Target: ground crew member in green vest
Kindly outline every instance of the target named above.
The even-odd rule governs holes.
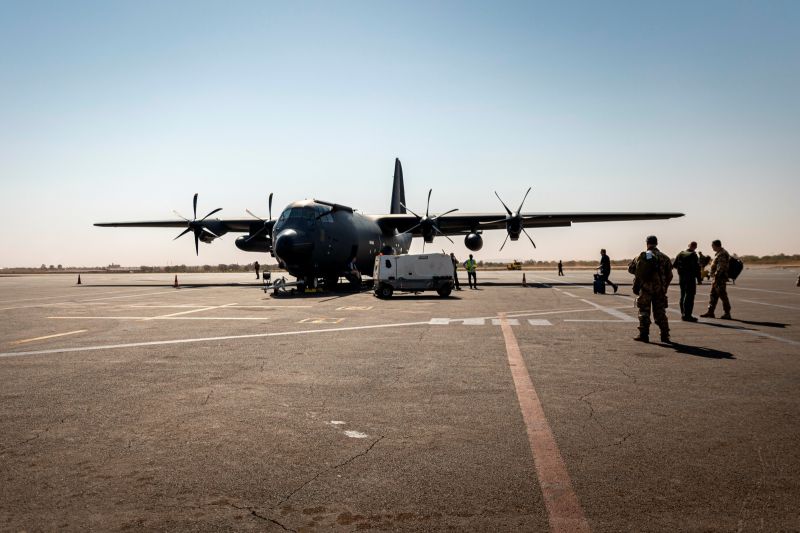
[[[658,250],[656,236],[648,236],[646,240],[647,249],[629,264],[629,272],[635,275],[633,286],[633,292],[638,295],[636,303],[638,308],[639,326],[639,335],[633,339],[642,342],[649,342],[650,314],[652,306],[653,319],[660,329],[662,342],[670,343],[668,319],[666,315],[667,301],[667,291],[672,279],[672,261],[667,255]]]
[[[697,243],[693,240],[686,250],[680,252],[673,263],[674,268],[677,270],[679,276],[680,292],[680,306],[682,321],[697,322],[697,318],[692,315],[696,292],[696,284],[701,282],[701,273],[698,255],[695,251],[697,247]]]
[[[730,255],[722,246],[720,240],[713,240],[712,247],[716,254],[710,269],[710,273],[713,278],[708,309],[701,317],[713,318],[718,301],[722,300],[724,314],[719,318],[724,319],[731,319],[731,305],[728,298],[726,285],[728,280],[728,270],[730,259]]]
[[[468,281],[470,289],[477,289],[477,283],[476,272],[477,264],[471,253],[468,260],[464,262],[464,266],[467,271],[468,275]]]

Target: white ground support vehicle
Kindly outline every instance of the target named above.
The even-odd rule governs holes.
[[[434,253],[434,254],[400,255],[380,255],[375,258],[374,275],[373,273],[375,295],[380,298],[390,298],[394,291],[410,292],[437,291],[440,296],[445,297],[449,296],[454,286],[452,261],[449,255],[445,254]]]

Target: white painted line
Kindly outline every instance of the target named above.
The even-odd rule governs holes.
[[[570,292],[566,291],[562,291],[563,293],[564,294],[568,296],[573,298],[577,298],[578,297],[574,294]]]
[[[624,322],[636,322],[637,320],[622,312],[614,308],[606,307],[595,303],[585,299],[582,299],[581,301],[588,304],[593,306],[602,311]]]
[[[467,319],[463,319],[462,323],[464,324],[462,325],[484,325],[485,321],[485,319],[481,318],[469,318]]]
[[[167,291],[162,291],[146,293],[140,293],[118,296],[80,300],[81,303],[85,303],[104,300],[119,299],[128,298],[132,298],[140,296],[148,296],[160,294],[176,294],[175,289]],[[198,289],[182,289],[183,292],[185,292]]]
[[[512,319],[504,319],[507,324],[512,326],[516,326],[519,325],[519,321],[515,318],[510,318]],[[494,325],[498,326],[502,325],[502,320],[497,318],[493,318],[495,319],[492,319],[492,325]]]
[[[433,325],[449,325],[451,319],[447,318],[431,318],[429,322],[427,322],[428,324]]]
[[[42,340],[66,336],[81,333],[88,331],[89,330],[83,329],[63,333],[55,334],[33,338],[26,339],[15,341],[10,344],[16,345]]]
[[[66,294],[62,295],[41,297],[15,299],[0,301],[0,304],[14,303],[21,302],[38,300],[53,299],[61,299],[68,298],[72,295]],[[118,293],[118,291],[104,291],[106,292],[94,293],[97,294],[111,294]],[[140,290],[144,291],[149,289],[148,287],[144,287]],[[78,290],[86,290],[82,288]]]
[[[796,296],[800,296],[800,292],[793,292],[772,290],[753,288],[742,287],[730,284],[728,284],[727,287],[728,290],[734,289],[735,290],[739,290],[754,291],[786,295]]]
[[[528,323],[533,326],[551,326],[552,324],[549,320],[545,319],[528,319]]]
[[[172,345],[229,340],[234,340],[271,337],[316,334],[321,333],[390,328],[423,325],[428,325],[427,321],[414,322],[345,327],[321,329],[277,332],[252,334],[236,335],[155,341],[101,345],[20,352],[6,352],[0,353],[0,357],[12,357],[90,351],[94,351],[125,348],[132,348],[149,346]]]
[[[792,306],[781,305],[764,302],[756,301],[745,299],[739,299],[739,301],[774,307],[779,308],[794,310],[800,310],[800,307]]]
[[[345,435],[351,438],[362,439],[366,438],[369,436],[368,435],[362,432],[350,430],[346,430],[345,432],[344,430]]]
[[[236,305],[234,304],[227,304],[223,305],[197,308],[185,311],[177,312],[169,314],[151,317],[144,320],[154,320],[167,318],[177,316],[211,310],[216,309],[227,307],[230,305]]]
[[[333,420],[329,422],[331,423],[329,424],[336,425],[343,425],[346,423],[345,421]]]

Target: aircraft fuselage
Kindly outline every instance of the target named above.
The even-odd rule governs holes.
[[[281,265],[292,275],[299,278],[334,278],[344,273],[351,259],[357,257],[357,267],[361,273],[371,275],[375,256],[383,251],[396,254],[407,253],[411,243],[412,234],[385,234],[374,219],[342,206],[333,207],[310,200],[291,203],[281,214],[272,229],[272,242],[274,255]]]

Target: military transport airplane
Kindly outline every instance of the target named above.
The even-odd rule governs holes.
[[[402,166],[396,158],[390,213],[375,215],[363,214],[348,206],[316,199],[291,202],[276,219],[272,219],[272,193],[269,197],[269,220],[264,220],[250,213],[253,219],[230,219],[208,218],[222,209],[214,209],[201,219],[197,219],[197,193],[193,201],[194,218],[190,220],[175,212],[182,220],[95,223],[95,226],[130,227],[166,227],[185,228],[176,239],[190,232],[194,234],[196,252],[199,253],[199,242],[209,243],[228,232],[248,233],[236,239],[236,246],[243,251],[271,253],[282,267],[309,286],[313,286],[321,278],[327,287],[335,284],[354,257],[360,273],[372,275],[375,256],[381,253],[401,254],[408,252],[413,236],[421,236],[425,243],[431,243],[436,235],[442,236],[453,242],[449,235],[464,235],[464,245],[474,252],[483,247],[482,231],[492,229],[505,229],[507,233],[501,249],[509,238],[516,242],[522,233],[536,246],[525,228],[566,227],[574,223],[666,219],[680,217],[682,213],[523,213],[522,208],[530,189],[526,192],[518,209],[514,212],[497,195],[506,213],[455,213],[456,208],[437,215],[430,213],[431,190],[429,190],[425,215],[420,215],[406,207]]]

